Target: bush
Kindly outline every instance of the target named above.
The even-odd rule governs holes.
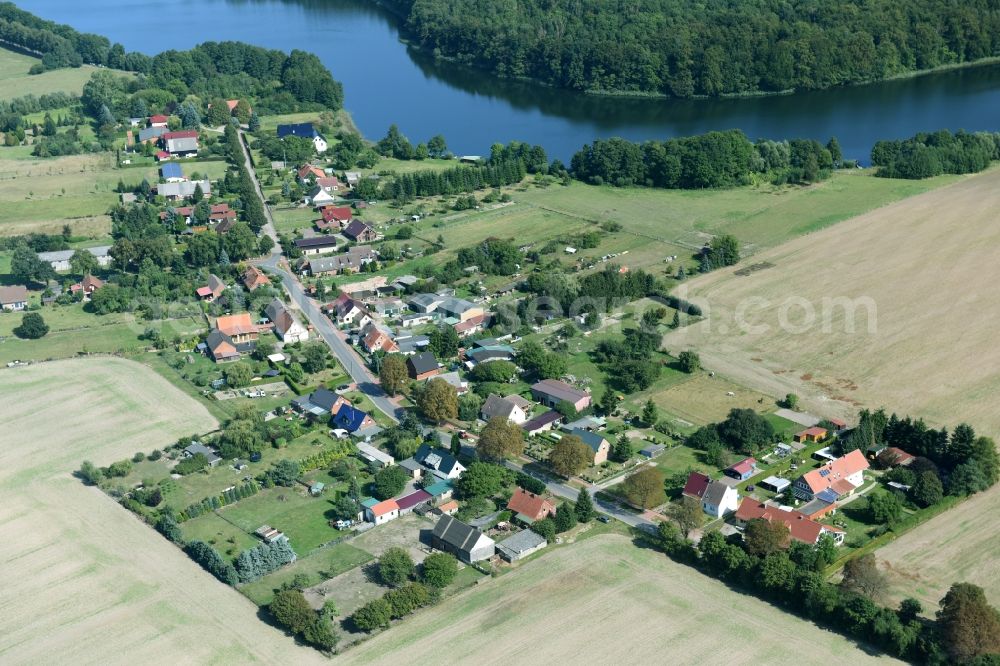
[[[198,453],[193,456],[183,459],[174,467],[173,471],[178,474],[183,475],[191,474],[205,469],[208,465],[208,460],[203,453]]]
[[[12,330],[16,336],[23,339],[37,339],[46,335],[49,331],[49,327],[45,322],[42,316],[37,313],[29,312],[23,316],[21,325]]]

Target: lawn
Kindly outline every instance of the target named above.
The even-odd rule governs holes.
[[[48,93],[63,92],[80,95],[84,85],[99,68],[89,65],[76,68],[66,68],[50,71],[37,75],[29,75],[28,71],[35,63],[41,63],[40,59],[20,54],[4,49],[0,49],[0,100],[7,100],[32,94],[37,96]],[[133,76],[127,72],[117,72],[125,76]]]
[[[251,533],[262,525],[267,524],[285,533],[297,553],[304,556],[319,546],[336,538],[341,534],[328,524],[333,516],[332,510],[335,498],[334,493],[326,493],[319,497],[311,497],[303,485],[290,488],[277,487],[263,490],[256,495],[220,510],[222,516],[244,531]]]
[[[29,232],[60,233],[64,224],[69,224],[75,236],[106,237],[110,232],[110,218],[107,214],[108,210],[119,201],[119,196],[114,190],[120,180],[136,185],[145,178],[152,182],[157,181],[157,170],[154,166],[126,169],[116,169],[112,153],[77,155],[45,159],[35,158],[12,160],[4,149],[0,149],[0,235],[24,234]],[[203,163],[207,166],[217,163]]]
[[[176,334],[190,335],[192,331],[202,330],[203,326],[198,319],[191,317],[167,320],[144,321],[129,313],[102,315],[96,315],[85,312],[81,303],[72,305],[47,307],[39,311],[50,328],[50,332],[42,338],[35,340],[23,340],[13,335],[13,329],[20,325],[22,317],[16,313],[0,313],[0,363],[16,359],[25,360],[42,360],[66,358],[81,354],[106,353],[131,353],[145,348],[147,343],[138,339],[148,327],[161,327],[166,338]]]
[[[307,556],[298,558],[293,564],[284,567],[258,581],[240,586],[240,591],[256,604],[261,606],[269,604],[274,594],[284,583],[289,583],[298,575],[306,575],[310,586],[372,561],[373,555],[352,545],[347,541],[331,546],[315,550]]]

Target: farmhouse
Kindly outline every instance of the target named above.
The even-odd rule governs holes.
[[[192,157],[197,156],[199,148],[198,137],[191,137],[167,138],[164,134],[163,141],[165,150],[171,157],[178,158]]]
[[[306,123],[290,124],[281,124],[277,126],[277,134],[278,138],[284,138],[288,136],[294,136],[312,139],[316,153],[325,153],[328,147],[327,142],[310,121]]]
[[[737,525],[742,528],[751,520],[760,519],[766,520],[771,523],[781,523],[788,527],[790,538],[796,541],[812,545],[817,543],[823,534],[830,534],[836,544],[840,545],[844,542],[845,533],[842,529],[817,522],[798,511],[767,505],[752,498],[747,497],[742,500],[735,515]]]
[[[391,466],[395,463],[394,457],[367,443],[361,442],[356,445],[360,456],[371,466],[379,469]]]
[[[240,359],[240,352],[237,346],[229,336],[214,328],[208,335],[205,342],[207,352],[214,362],[221,363],[236,361]]]
[[[399,517],[400,513],[400,508],[396,500],[392,499],[385,500],[380,502],[370,498],[362,501],[362,505],[364,509],[364,518],[369,522],[380,525]]]
[[[327,274],[336,274],[359,271],[363,266],[374,261],[377,255],[369,245],[360,245],[349,248],[345,253],[331,257],[327,257],[310,259],[306,265],[306,270],[312,275],[317,276]]]
[[[374,353],[381,351],[388,353],[399,352],[398,347],[393,338],[391,330],[384,326],[370,321],[361,331],[361,346],[369,353]]]
[[[378,235],[372,227],[359,220],[352,220],[344,229],[342,234],[354,242],[365,243],[373,242],[378,240]]]
[[[197,441],[192,441],[190,445],[183,450],[184,457],[189,458],[193,457],[199,453],[205,456],[209,465],[213,467],[219,464],[223,460],[214,450]]]
[[[175,201],[192,197],[197,189],[200,188],[204,196],[211,196],[211,185],[208,179],[197,181],[187,181],[164,183],[159,184],[155,186],[158,195],[162,196],[169,201]]]
[[[250,263],[243,274],[242,281],[247,290],[251,292],[260,287],[269,284],[269,280],[265,274],[258,268]]]
[[[0,287],[0,309],[7,311],[22,311],[27,307],[29,295],[28,290],[22,285],[16,285],[7,287]]]
[[[854,450],[846,455],[836,459],[804,474],[795,481],[793,487],[793,494],[799,499],[810,500],[819,495],[831,501],[853,494],[855,490],[863,484],[863,473],[870,465],[861,450]]]
[[[378,432],[379,430],[373,418],[365,412],[349,404],[345,404],[338,409],[331,420],[331,425],[341,428],[359,437],[369,437]]]
[[[159,127],[155,126],[146,128],[140,130],[137,138],[139,143],[153,143],[158,142],[161,136],[166,133],[166,127],[164,126]]]
[[[531,387],[532,394],[535,399],[545,405],[554,408],[562,402],[569,402],[578,412],[587,408],[591,402],[590,394],[575,388],[559,380],[547,379],[539,382]]]
[[[544,548],[547,544],[546,538],[529,529],[525,529],[500,542],[496,546],[497,553],[505,560],[512,563],[520,560]]]
[[[732,465],[723,472],[725,475],[740,481],[746,480],[753,476],[756,472],[756,460],[753,458],[747,458]]]
[[[522,428],[528,436],[534,436],[551,430],[553,426],[562,420],[562,415],[554,411],[548,411],[533,418],[522,424]]]
[[[682,496],[689,497],[700,501],[711,481],[710,477],[700,472],[691,472],[682,491]]]
[[[468,318],[455,324],[454,328],[459,337],[463,338],[481,331],[490,324],[492,317],[491,313],[485,313],[481,315],[475,315]]]
[[[196,295],[202,300],[208,302],[212,302],[219,298],[224,293],[226,286],[222,280],[214,274],[210,274],[207,281],[207,285],[200,287],[196,290]]]
[[[60,251],[42,252],[38,254],[39,259],[48,263],[54,271],[61,272],[71,270],[70,259],[76,250],[62,250]],[[105,268],[111,265],[112,259],[110,252],[111,246],[99,246],[97,247],[86,248],[97,260],[99,266]]]
[[[232,315],[221,316],[216,319],[215,328],[232,339],[235,344],[246,347],[239,350],[242,352],[249,352],[256,348],[256,342],[259,338],[259,329],[254,324],[249,313],[240,313]]]
[[[468,391],[468,382],[462,379],[457,371],[453,371],[451,372],[445,373],[438,375],[438,378],[444,381],[454,387],[460,396]]]
[[[520,425],[525,423],[532,404],[517,394],[504,397],[491,393],[483,404],[480,414],[483,420],[487,421],[494,417],[501,417],[511,423]]]
[[[338,323],[345,325],[357,325],[362,327],[371,321],[371,317],[362,303],[347,294],[342,293],[336,300],[324,307],[328,315],[333,315],[336,319]]]
[[[437,480],[456,479],[466,468],[462,465],[448,452],[442,449],[433,448],[425,443],[420,445],[414,456],[399,463],[400,466],[409,471],[414,480],[420,480],[429,475]]]
[[[495,553],[495,542],[479,530],[463,523],[448,515],[444,515],[439,520],[431,533],[431,542],[433,547],[456,556],[461,562],[472,563],[491,558]]]
[[[600,465],[607,461],[610,449],[610,445],[606,439],[600,435],[586,430],[578,429],[572,429],[569,434],[576,436],[593,451],[593,465]]]
[[[315,186],[310,189],[305,199],[306,203],[311,205],[316,208],[334,203],[337,200],[335,196],[323,188],[318,186]]]
[[[441,367],[432,352],[423,352],[418,354],[408,357],[406,362],[408,374],[411,379],[418,381],[423,381],[441,373]]]
[[[553,501],[520,488],[517,488],[507,505],[507,509],[514,513],[517,519],[528,524],[556,515],[557,509]]]
[[[691,472],[682,491],[683,496],[698,500],[704,512],[714,518],[718,518],[737,509],[739,497],[735,488],[722,481],[713,481],[706,475],[699,472]]]
[[[348,399],[324,387],[320,387],[308,395],[295,398],[291,403],[293,408],[300,413],[319,419],[327,418],[338,413],[342,406],[352,404]]]
[[[824,428],[816,426],[813,426],[797,433],[794,436],[794,441],[799,442],[819,442],[825,439],[829,432]]]
[[[281,300],[276,298],[265,308],[265,313],[269,320],[273,322],[276,335],[285,343],[305,342],[308,338],[308,331],[298,319]]]
[[[337,238],[330,236],[313,236],[315,237],[303,238],[294,241],[295,245],[301,252],[305,256],[327,253],[336,250],[338,243]]]
[[[321,219],[316,222],[316,227],[322,231],[333,229],[338,230],[351,221],[352,217],[352,209],[347,206],[340,207],[334,206],[325,206],[320,211],[321,215]]]
[[[325,173],[323,169],[314,165],[306,164],[299,168],[297,172],[297,178],[303,185],[314,181],[317,179],[325,177]]]

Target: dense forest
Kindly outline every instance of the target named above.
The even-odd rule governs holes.
[[[897,74],[995,56],[1000,50],[1000,6],[993,0],[951,2],[944,0],[763,0],[635,0],[629,3],[618,0],[384,0],[406,17],[405,30],[412,41],[428,51],[510,77],[529,77],[557,87],[591,91],[631,91],[683,97],[814,89],[883,79]]]

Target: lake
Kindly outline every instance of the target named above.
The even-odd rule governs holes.
[[[525,82],[498,80],[489,74],[438,61],[400,42],[397,17],[367,0],[176,0],[166,3],[143,0],[21,0],[16,4],[44,18],[72,25],[78,30],[102,34],[130,49],[152,54],[169,49],[184,49],[205,41],[238,40],[285,51],[300,49],[316,53],[344,85],[347,107],[361,131],[370,139],[379,139],[393,122],[416,144],[442,132],[451,150],[459,154],[487,154],[492,143],[519,140],[543,145],[551,156],[567,160],[578,148],[596,138],[618,136],[634,140],[660,139],[739,127],[751,138],[813,138],[823,141],[837,135],[846,157],[866,161],[874,141],[939,129],[994,130],[1000,101],[1000,66],[975,67],[864,86],[775,97],[716,100],[671,100],[599,97],[546,88]]]

